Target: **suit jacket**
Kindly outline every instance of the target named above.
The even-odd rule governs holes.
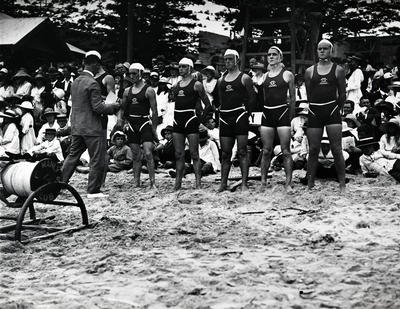
[[[107,105],[102,101],[100,85],[96,81],[92,75],[84,71],[73,83],[71,87],[72,108],[71,113],[71,135],[98,136],[105,136],[107,125],[107,114],[113,114],[115,110],[113,105]]]

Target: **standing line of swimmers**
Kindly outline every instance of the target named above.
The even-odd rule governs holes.
[[[305,70],[305,80],[306,88],[310,103],[307,136],[310,146],[306,177],[311,190],[315,185],[315,177],[323,129],[326,128],[338,175],[340,192],[345,190],[345,166],[341,148],[342,128],[340,115],[345,98],[345,74],[343,69],[331,61],[333,45],[326,39],[319,41],[317,49],[319,62]],[[220,192],[226,190],[231,164],[232,150],[236,142],[242,181],[241,190],[247,190],[248,164],[247,147],[249,127],[249,116],[253,110],[256,99],[252,78],[239,70],[239,53],[232,49],[227,49],[224,56],[226,70],[219,79],[217,84],[220,103],[220,141],[222,157]],[[291,129],[290,123],[295,113],[295,85],[293,73],[285,69],[283,63],[283,54],[279,47],[273,46],[268,49],[267,58],[270,69],[266,75],[263,85],[264,93],[264,102],[260,132],[263,148],[261,167],[261,189],[267,186],[267,174],[271,160],[275,132],[277,132],[284,159],[283,163],[286,177],[285,190],[292,191],[292,181],[293,163],[290,151]],[[176,160],[176,171],[175,190],[181,189],[184,172],[184,159],[185,139],[187,139],[195,173],[195,188],[201,188],[201,168],[199,156],[199,121],[196,110],[200,99],[204,104],[203,117],[210,111],[211,105],[203,86],[193,75],[194,66],[192,60],[184,57],[179,63],[179,73],[182,78],[172,89],[172,95],[175,102],[173,134]],[[134,167],[135,184],[140,185],[140,144],[142,144],[148,167],[151,186],[155,186],[154,165],[152,155],[152,144],[157,124],[157,109],[154,91],[146,86],[141,76],[144,69],[141,64],[135,63],[130,66],[128,74],[134,82],[133,86],[125,90],[121,110],[118,115],[118,124],[132,135],[128,139],[137,155]]]

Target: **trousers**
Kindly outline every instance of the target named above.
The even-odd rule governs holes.
[[[106,132],[104,132],[104,136],[87,136],[73,135],[70,148],[70,152],[64,162],[62,169],[62,181],[67,183],[72,176],[83,152],[88,149],[90,160],[90,167],[88,181],[87,192],[90,194],[95,193],[99,193],[104,180],[107,169],[106,162],[106,146],[107,148]]]

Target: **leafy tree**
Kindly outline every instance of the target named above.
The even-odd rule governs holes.
[[[394,21],[400,21],[400,5],[399,1],[393,0],[377,0],[373,1],[359,0],[310,0],[308,1],[296,1],[296,6],[312,6],[317,10],[323,13],[323,18],[321,28],[321,33],[326,33],[331,35],[333,41],[339,41],[349,36],[356,36],[366,32],[373,34],[377,28],[383,28],[379,31],[391,34],[400,34],[400,27],[388,27],[387,23]],[[257,5],[265,7],[263,9],[259,9],[254,13],[263,16],[276,17],[289,15],[292,0],[240,0],[236,1],[222,0],[213,0],[213,2],[227,6],[231,8],[220,13],[219,16],[225,19],[232,26],[234,30],[239,31],[243,28],[244,20],[244,5]]]
[[[16,1],[2,0],[10,2],[3,12],[14,17],[25,17],[40,16],[49,17],[56,25],[60,27],[67,41],[84,49],[99,49],[108,61],[124,61],[126,57],[127,25],[127,12],[128,6],[126,0],[112,0],[108,1],[94,0],[79,0],[75,1],[69,0],[22,0]],[[203,4],[205,0],[173,1],[175,0],[164,1],[134,0],[133,23],[134,55],[137,60],[148,64],[152,58],[159,54],[163,54],[170,59],[175,59],[187,53],[195,40],[194,35],[187,30],[195,27],[196,16],[185,7],[190,4]]]

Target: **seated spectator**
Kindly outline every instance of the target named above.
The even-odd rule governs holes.
[[[21,128],[22,137],[21,140],[21,154],[23,155],[24,154],[35,145],[36,139],[36,138],[34,130],[34,121],[32,113],[34,109],[32,103],[28,101],[25,101],[20,105],[19,106],[22,111],[22,116],[20,124]]]
[[[58,113],[59,114],[67,114],[67,104],[64,99],[65,94],[64,90],[63,90],[59,88],[54,88],[53,91],[55,102],[54,107],[54,111]]]
[[[64,159],[60,142],[56,137],[56,128],[47,128],[45,131],[45,136],[43,141],[38,145],[33,146],[27,153],[35,160],[40,160],[44,158],[49,158],[57,162],[61,162],[65,160]]]
[[[377,129],[381,124],[381,119],[379,111],[374,107],[372,105],[370,100],[367,96],[363,96],[360,100],[360,107],[364,108],[364,110],[356,115],[361,124],[365,124],[372,127],[373,128]]]
[[[383,125],[384,134],[381,138],[379,142],[379,150],[385,159],[394,160],[400,159],[400,120],[393,118]]]
[[[18,119],[17,115],[15,111],[8,109],[4,113],[0,113],[0,118],[3,118],[3,135],[0,139],[0,157],[4,157],[17,158],[20,154],[20,146],[19,131],[17,127]]]
[[[199,153],[201,165],[201,175],[204,176],[211,174],[215,174],[216,172],[220,171],[221,167],[218,149],[216,143],[210,140],[206,129],[199,132]]]
[[[31,77],[24,69],[20,69],[13,77],[15,92],[15,96],[21,99],[23,98],[31,95],[31,92],[32,84],[30,83]]]
[[[220,129],[216,128],[216,122],[214,118],[212,117],[207,117],[205,123],[205,127],[206,127],[208,131],[208,135],[211,141],[215,142],[217,145],[220,150],[220,143],[219,130]]]
[[[56,120],[56,116],[59,114],[56,112],[51,108],[46,108],[44,111],[43,116],[46,120],[46,123],[44,123],[38,133],[36,143],[39,144],[43,142],[46,129],[51,128],[57,130],[59,129],[59,126]]]
[[[345,100],[344,104],[343,105],[342,119],[344,119],[348,114],[352,114],[354,110],[354,106],[356,104],[352,101],[350,100]]]
[[[70,146],[71,144],[71,128],[69,124],[68,123],[68,119],[66,114],[61,114],[57,115],[57,122],[59,126],[57,130],[57,137],[60,141],[60,142],[63,152],[64,157],[68,156]]]
[[[110,158],[108,167],[109,171],[115,173],[119,172],[123,170],[129,170],[132,166],[133,160],[133,156],[132,151],[130,147],[126,145],[126,135],[121,131],[116,131],[112,137],[112,142],[115,144],[109,148],[107,152]]]
[[[360,159],[360,164],[363,176],[371,178],[377,177],[379,175],[387,175],[392,169],[395,161],[385,158],[379,150],[379,143],[373,136],[363,138],[358,141],[357,146],[362,152]]]
[[[303,129],[305,122],[306,124],[308,113],[308,103],[306,102],[301,102],[298,108],[296,108],[296,117],[293,118],[291,122],[291,131],[292,141],[297,141],[300,145],[305,134]]]
[[[321,141],[321,147],[320,152],[318,158],[318,167],[316,173],[316,177],[326,179],[333,179],[337,180],[337,175],[336,168],[334,164],[334,158],[331,149],[329,140],[326,134],[324,134]],[[308,141],[305,136],[303,145],[302,145],[305,149],[300,150],[303,153],[308,153]],[[349,157],[349,154],[343,150],[343,156],[345,161],[347,161]],[[307,177],[305,177],[300,179],[301,183],[307,185]],[[308,154],[307,159],[308,161]]]
[[[161,134],[162,138],[159,143],[155,149],[155,150],[162,165],[161,167],[167,168],[171,168],[175,167],[175,151],[173,143],[173,128],[172,126],[168,126],[161,130]]]
[[[5,68],[1,68],[0,71],[0,102],[3,102],[9,99],[13,96],[14,96],[14,89],[12,85],[11,81],[9,77],[8,70]]]
[[[349,155],[346,166],[348,166],[345,172],[352,174],[356,174],[360,172],[359,159],[362,153],[360,149],[356,147],[356,142],[358,139],[358,132],[348,126],[347,122],[343,122],[342,127],[342,149],[348,153]],[[350,115],[353,116],[355,115]]]

